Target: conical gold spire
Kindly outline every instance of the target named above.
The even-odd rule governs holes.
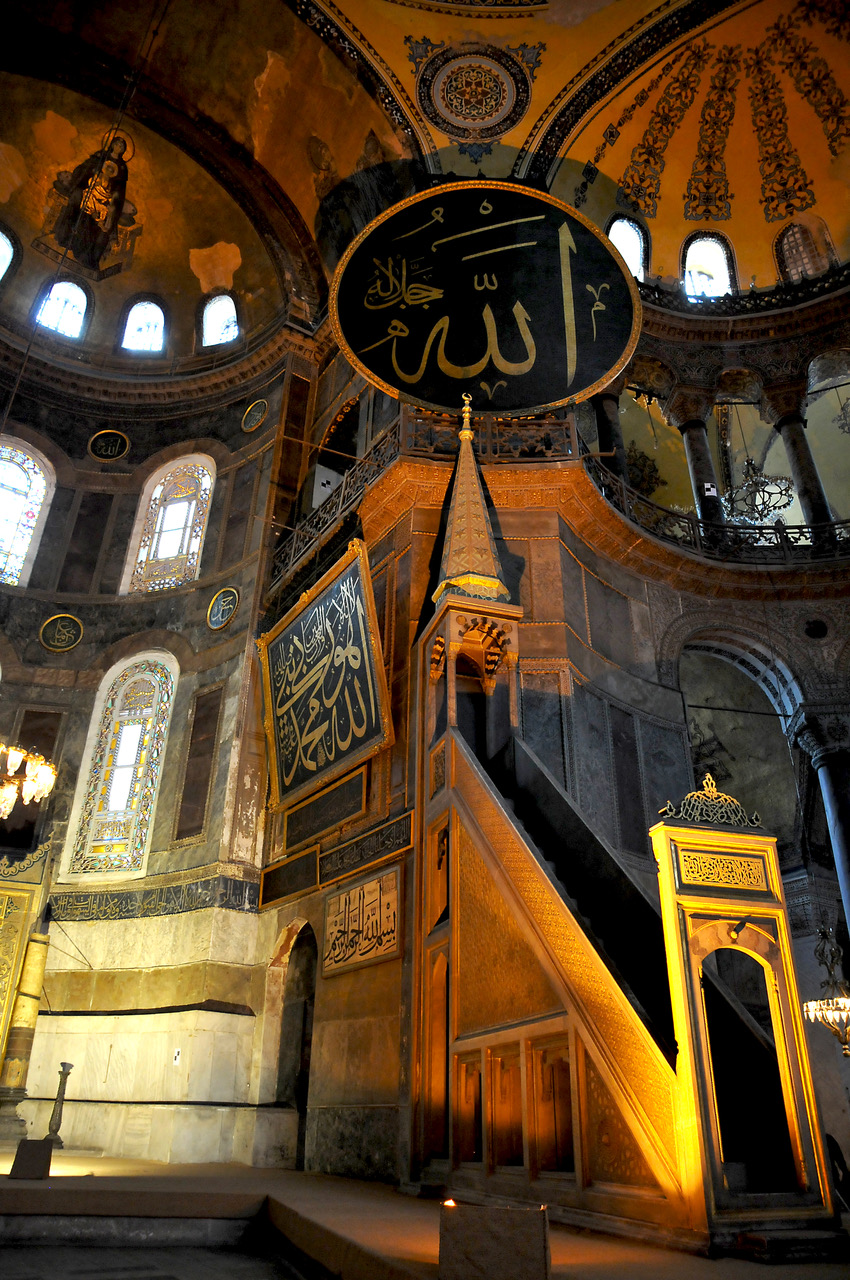
[[[436,603],[442,595],[451,592],[483,600],[508,599],[510,594],[502,579],[502,574],[476,461],[472,448],[473,432],[471,425],[471,396],[464,394],[463,422],[459,433],[460,445],[453,481],[453,489],[443,550],[439,585],[432,598]]]

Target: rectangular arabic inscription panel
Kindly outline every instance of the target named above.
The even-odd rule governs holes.
[[[392,742],[391,715],[365,545],[355,540],[341,559],[258,644],[263,662],[266,728],[272,765],[271,772],[274,805],[289,801],[340,774]]]
[[[317,849],[313,848],[305,854],[285,861],[263,871],[261,881],[260,906],[264,907],[279,900],[316,887],[318,883],[317,868]]]
[[[682,886],[702,886],[706,888],[748,892],[770,892],[766,876],[764,861],[761,857],[678,849],[678,854]]]
[[[387,873],[328,896],[325,903],[325,920],[323,950],[323,975],[329,976],[349,968],[391,959],[400,955],[399,912],[399,869],[395,867]]]
[[[331,850],[320,857],[319,864],[320,883],[324,884],[409,847],[411,843],[411,814],[407,813],[375,830],[369,831],[357,839]]]

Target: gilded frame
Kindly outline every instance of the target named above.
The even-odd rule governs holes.
[[[94,433],[89,440],[87,444],[87,451],[91,457],[98,461],[108,464],[123,459],[129,453],[131,446],[131,441],[129,437],[126,433],[116,428],[107,428]],[[125,443],[125,447],[121,453],[109,458],[105,458],[93,451],[92,446],[95,440],[104,435],[113,435],[122,437]]]
[[[312,791],[317,791],[394,742],[390,701],[366,547],[362,540],[353,540],[344,554],[318,582],[301,596],[296,605],[267,633],[256,640],[260,658],[264,699],[264,727],[267,743],[271,789],[271,809],[275,811],[291,806],[298,799]],[[362,747],[344,755],[303,782],[283,791],[280,784],[278,751],[272,712],[273,700],[269,654],[270,646],[325,594],[354,563],[358,566],[365,610],[366,636],[378,707],[380,734],[371,737]]]
[[[642,306],[636,282],[622,256],[597,225],[577,209],[547,192],[509,182],[474,179],[451,184],[451,190],[486,190],[501,189],[515,194],[521,190],[567,213],[602,242],[623,273],[633,303],[633,318],[629,339],[620,357],[606,373],[590,386],[571,396],[546,404],[501,411],[505,417],[520,417],[582,402],[603,390],[626,368],[637,346],[642,326]],[[329,315],[335,340],[348,361],[369,383],[398,401],[402,399],[439,412],[452,412],[451,407],[432,403],[417,397],[403,397],[399,389],[384,381],[364,365],[345,338],[339,323],[337,297],[346,266],[360,246],[375,229],[403,209],[435,198],[435,189],[431,188],[406,198],[377,216],[358,234],[345,251],[334,272],[329,295]]]
[[[206,625],[214,634],[224,630],[229,627],[239,607],[241,600],[241,595],[238,588],[229,585],[220,589],[213,597],[208,607],[206,614]],[[231,613],[225,622],[217,626],[213,626],[210,620],[215,604],[226,592],[233,592],[236,597],[236,602]]]
[[[59,653],[66,653],[77,647],[84,635],[84,626],[81,620],[74,615],[69,613],[59,613],[50,617],[43,622],[40,628],[38,637],[39,641],[44,648],[50,652]],[[80,634],[73,644],[64,647],[58,648],[48,643],[44,638],[44,630],[50,623],[62,618],[70,618],[80,627]]]

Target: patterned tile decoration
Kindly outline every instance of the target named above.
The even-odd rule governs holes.
[[[700,86],[702,74],[709,61],[713,47],[706,40],[700,40],[691,45],[681,68],[668,85],[655,107],[641,141],[634,147],[630,161],[619,184],[617,202],[625,207],[639,210],[648,218],[656,216],[660,190],[661,176],[664,170],[666,149],[694,101]]]
[[[412,66],[412,74],[417,75],[425,61],[436,51],[445,47],[445,41],[435,43],[426,36],[418,39],[410,35],[406,35],[403,41],[408,50],[407,56]]]
[[[744,61],[744,68],[751,81],[749,95],[753,124],[759,147],[759,167],[762,178],[761,195],[766,222],[783,221],[811,207],[816,201],[809,179],[789,138],[786,106],[780,85],[772,69],[773,57],[764,45],[747,51]]]
[[[135,871],[142,867],[149,826],[157,789],[174,691],[173,677],[164,664],[145,658],[128,666],[116,677],[106,698],[97,740],[91,761],[88,785],[77,831],[70,869],[73,874]],[[140,707],[131,722],[143,724],[145,760],[131,812],[99,818],[98,801],[105,803],[102,797],[107,785],[106,769],[118,719],[132,713],[137,700]],[[148,696],[147,687],[152,684],[155,690]],[[121,835],[117,834],[117,823],[122,825]]]
[[[49,897],[52,915],[55,920],[76,922],[146,918],[175,915],[211,908],[257,913],[259,901],[259,884],[215,875],[208,879],[178,884],[123,890],[71,892],[56,892]]]
[[[480,143],[503,135],[519,123],[527,111],[530,101],[532,72],[536,71],[544,46],[521,46],[514,53],[487,43],[480,45],[438,48],[422,61],[416,76],[416,97],[420,109],[428,122],[447,136]]]
[[[598,105],[661,53],[664,48],[681,40],[704,23],[737,4],[737,0],[686,0],[678,5],[672,0],[665,1],[602,50],[567,83],[540,118],[518,156],[513,171],[529,180],[545,181],[554,162],[573,133]]]
[[[194,580],[197,575],[198,563],[212,491],[213,477],[207,469],[197,463],[176,467],[163,476],[152,492],[129,589],[133,592],[169,589]],[[158,548],[163,524],[162,514],[170,505],[182,502],[190,504],[190,526],[181,537],[181,554],[164,558],[151,554],[154,546]]]
[[[834,155],[841,154],[850,139],[850,104],[843,92],[836,83],[827,63],[814,44],[797,34],[799,20],[793,14],[781,17],[767,31],[764,45],[775,52],[779,64],[789,75],[798,93],[812,107],[822,124],[830,151]]]
[[[582,173],[582,181],[575,189],[573,203],[577,208],[586,203],[588,187],[593,183],[598,175],[598,167],[609,148],[615,145],[623,128],[632,118],[639,107],[645,106],[651,96],[684,56],[685,50],[680,50],[645,87],[638,91],[631,103],[625,108],[615,123],[607,125],[603,134],[603,140],[597,148],[592,161],[586,164]]]
[[[730,193],[724,154],[737,103],[736,89],[740,81],[741,47],[725,45],[719,50],[715,60],[709,88],[702,107],[697,153],[688,182],[684,210],[686,219],[724,221],[731,217],[731,199],[735,197]]]
[[[45,475],[35,461],[24,450],[3,444],[0,448],[0,487],[4,502],[4,523],[3,536],[0,540],[0,583],[18,584],[46,491]]]
[[[823,25],[828,34],[850,41],[850,9],[839,0],[800,0],[792,13],[811,27],[816,20]]]

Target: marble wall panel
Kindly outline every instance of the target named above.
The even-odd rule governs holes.
[[[683,731],[638,716],[638,726],[646,793],[647,817],[650,825],[658,820],[658,810],[663,807],[668,799],[676,803],[693,788],[693,777],[687,741]]]
[[[579,804],[588,821],[613,843],[615,839],[612,779],[605,703],[586,686],[575,683],[573,687],[571,701],[575,765]]]
[[[393,1106],[364,1108],[335,1106],[316,1108],[310,1107],[308,1111],[305,1158],[306,1168],[311,1171],[382,1181],[396,1181],[398,1177],[399,1123],[399,1109]]]
[[[631,628],[631,615],[628,598],[612,588],[592,574],[585,572],[585,586],[590,632],[590,641],[594,649],[618,665],[628,667],[634,662],[635,654]]]
[[[561,784],[565,786],[565,775],[560,684],[559,673],[555,671],[535,672],[523,671],[521,681],[522,703],[522,728],[523,738]]]

